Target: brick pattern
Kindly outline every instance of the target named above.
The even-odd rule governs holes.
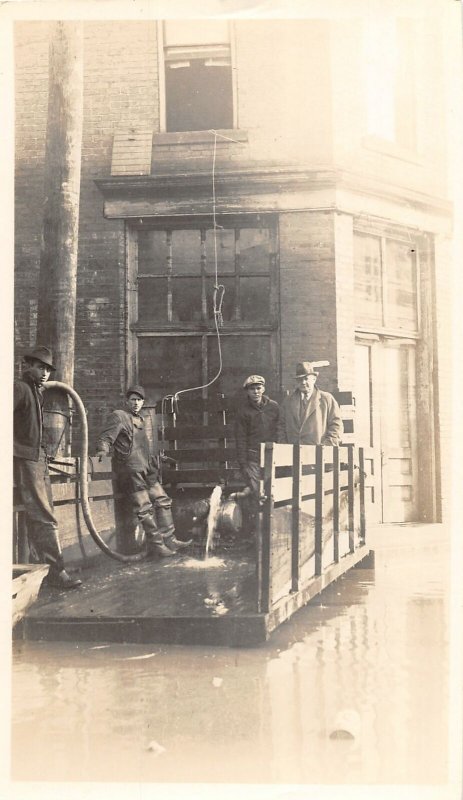
[[[321,370],[318,384],[321,389],[333,391],[337,386],[336,301],[334,213],[329,211],[317,212],[300,212],[280,216],[280,291],[281,313],[281,368],[283,389],[289,390],[293,389],[296,362],[303,360],[329,360],[331,365]]]

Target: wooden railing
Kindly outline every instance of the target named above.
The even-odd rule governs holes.
[[[58,521],[60,541],[63,548],[70,548],[74,550],[72,557],[78,560],[98,551],[87,530],[80,504],[79,467],[81,459],[73,457],[62,458],[49,462],[49,467],[55,515]],[[100,462],[94,458],[89,458],[88,466],[89,472],[88,492],[91,511],[95,525],[106,541],[121,552],[130,538],[121,522],[130,523],[124,514],[124,506],[120,511],[118,505],[123,504],[123,499],[114,493],[110,458],[105,458]],[[13,563],[28,563],[27,529],[24,509],[18,488],[14,484],[13,489]],[[119,525],[117,527],[115,508],[118,512],[117,517]]]
[[[267,444],[262,446],[261,455],[262,479],[261,483],[262,507],[259,522],[258,568],[258,611],[269,612],[283,596],[297,592],[324,574],[331,565],[340,563],[344,557],[365,545],[366,529],[365,488],[371,484],[371,476],[368,472],[364,449],[349,444],[338,447]]]

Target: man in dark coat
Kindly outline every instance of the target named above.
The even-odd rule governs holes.
[[[145,430],[145,423],[141,411],[145,398],[143,386],[135,385],[127,390],[126,397],[127,409],[114,410],[110,415],[105,428],[98,439],[96,456],[100,458],[113,452],[112,463],[117,488],[129,497],[134,512],[143,528],[147,542],[149,554],[161,557],[171,556],[179,549],[190,545],[191,541],[181,541],[176,538],[172,512],[172,501],[159,482],[159,470],[150,449],[150,445]]]
[[[315,368],[328,365],[327,361],[310,362],[306,361],[297,364],[296,371],[297,387],[284,401],[280,417],[278,441],[286,443],[340,445],[343,429],[343,425],[339,407],[335,399],[330,393],[319,390],[315,385],[318,375]]]
[[[260,478],[260,444],[264,442],[271,442],[276,441],[279,423],[279,416],[280,412],[278,404],[265,395],[265,379],[258,375],[250,375],[243,384],[247,396],[245,401],[238,411],[235,422],[235,439],[237,455],[237,459],[244,482],[255,495],[258,491]]]
[[[50,565],[47,582],[60,588],[71,589],[81,585],[81,581],[69,575],[65,569],[58,533],[58,526],[54,511],[46,454],[43,439],[43,388],[51,373],[55,368],[52,362],[52,353],[47,347],[37,346],[24,356],[25,367],[21,379],[14,382],[14,478],[21,494],[22,501],[26,511],[28,538],[32,554],[35,559]]]

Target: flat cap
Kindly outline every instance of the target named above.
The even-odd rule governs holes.
[[[265,380],[262,376],[256,375],[252,375],[247,378],[243,384],[243,388],[248,388],[253,385],[261,385],[265,387]]]
[[[127,389],[126,396],[127,397],[128,397],[132,394],[136,394],[140,396],[144,401],[145,397],[145,393],[144,388],[140,385],[132,385]]]

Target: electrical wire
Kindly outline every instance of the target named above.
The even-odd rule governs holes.
[[[218,281],[217,227],[222,227],[217,225],[216,214],[216,171],[217,137],[231,142],[238,143],[237,141],[220,133],[212,128],[208,132],[214,134],[214,140],[212,164],[212,208],[213,230],[214,254],[214,274],[215,280],[213,292],[213,311],[214,325],[217,337],[218,355],[219,364],[217,372],[211,380],[206,383],[200,385],[179,390],[173,394],[169,394],[162,398],[161,405],[161,437],[164,441],[164,432],[165,428],[164,419],[165,410],[169,401],[171,402],[171,410],[176,411],[178,407],[178,398],[183,394],[190,392],[197,391],[209,388],[221,376],[223,365],[223,361],[220,334],[219,328],[223,326],[223,320],[222,309],[225,292],[225,286]]]

